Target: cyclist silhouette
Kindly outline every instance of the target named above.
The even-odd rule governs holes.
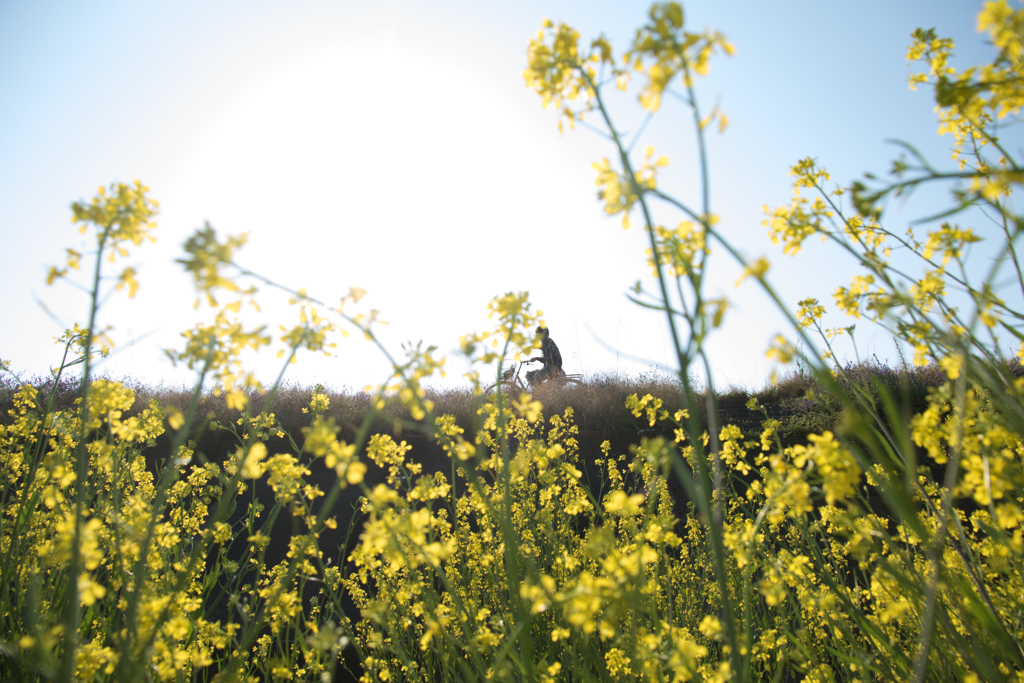
[[[543,362],[543,369],[526,372],[526,379],[531,386],[536,386],[553,377],[564,377],[565,373],[562,369],[562,358],[557,346],[550,337],[548,329],[539,325],[535,333],[542,337],[542,356],[531,360]]]

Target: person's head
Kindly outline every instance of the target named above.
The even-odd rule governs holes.
[[[538,326],[535,331],[537,335],[543,338],[548,337],[549,333],[547,328],[543,326]]]

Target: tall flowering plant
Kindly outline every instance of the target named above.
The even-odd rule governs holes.
[[[1024,288],[1015,246],[1023,224],[1012,197],[1024,180],[1014,146],[1002,135],[1020,120],[1024,79],[1024,12],[1002,1],[984,3],[977,22],[999,52],[991,64],[958,71],[948,61],[954,44],[930,31],[916,30],[907,58],[926,67],[910,79],[911,87],[933,86],[942,135],[953,135],[955,169],[939,170],[907,144],[888,181],[872,177],[845,187],[828,187],[829,174],[810,158],[794,165],[794,202],[766,212],[769,235],[792,256],[807,237],[820,236],[854,258],[863,271],[834,293],[836,308],[853,317],[868,316],[914,348],[914,363],[939,365],[949,381],[934,391],[923,414],[904,416],[891,392],[862,386],[828,367],[834,337],[854,328],[823,329],[824,306],[815,297],[802,301],[794,316],[770,286],[768,260],[746,258],[719,230],[710,206],[704,138],[712,121],[723,131],[727,118],[715,108],[705,115],[694,90],[694,78],[707,73],[710,54],[733,49],[718,33],[687,31],[681,6],[657,3],[620,60],[603,37],[584,46],[573,28],[548,22],[530,45],[526,82],[571,125],[593,115],[616,149],[615,161],[596,162],[598,195],[609,214],[641,215],[657,291],[636,290],[638,303],[664,311],[677,354],[684,404],[696,415],[688,368],[695,362],[707,368],[706,335],[721,323],[728,302],[705,296],[703,283],[715,244],[737,261],[786,315],[808,355],[799,353],[792,337],[776,336],[767,354],[785,364],[799,356],[847,410],[841,431],[811,436],[809,445],[773,445],[770,419],[759,443],[745,440],[736,427],[717,427],[712,390],[707,392],[708,429],[702,435],[696,421],[670,420],[689,444],[673,455],[674,468],[695,502],[714,562],[718,594],[709,613],[721,622],[721,677],[745,680],[760,673],[754,642],[785,634],[769,651],[778,676],[791,667],[815,680],[874,678],[994,680],[1013,678],[1024,662],[1019,620],[1021,613],[1020,539],[1022,429],[1021,384],[999,352],[1000,333],[1022,339],[1019,300]],[[703,192],[696,208],[669,195],[657,184],[657,170],[669,162],[648,148],[642,161],[635,161],[606,104],[606,85],[624,89],[633,75],[640,77],[639,103],[650,115],[658,112],[667,93],[682,102],[694,122]],[[951,185],[954,205],[902,235],[885,227],[883,202],[935,182]],[[967,263],[969,244],[996,240],[994,259],[980,277]],[[679,211],[682,220],[674,230],[653,222],[651,206],[661,202]],[[919,257],[920,276],[890,258],[897,248]],[[783,533],[796,545],[776,552],[766,540]],[[995,227],[985,232],[950,222],[959,216]],[[744,477],[741,499],[728,482],[730,472]],[[788,613],[794,620],[779,630],[771,620]]]

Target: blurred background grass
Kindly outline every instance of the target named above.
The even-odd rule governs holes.
[[[650,373],[637,376],[598,375],[582,385],[546,388],[534,396],[544,403],[546,415],[561,414],[571,406],[579,431],[597,439],[633,438],[661,431],[650,426],[644,417],[635,417],[624,405],[630,394],[659,398],[671,413],[681,408],[679,381],[665,374]],[[780,421],[779,433],[785,445],[804,443],[808,434],[838,429],[842,418],[841,402],[808,373],[797,369],[758,389],[726,388],[716,396],[720,413],[716,425],[737,424],[748,436],[760,430],[765,415],[745,407],[751,398],[756,398],[769,417]],[[890,392],[904,413],[915,414],[925,409],[928,390],[943,383],[946,377],[937,365],[891,367],[875,359],[866,362],[848,363],[838,370],[840,384],[847,390],[858,384],[877,401],[881,387]],[[268,406],[268,391],[249,391],[249,409],[254,415],[261,410],[274,413],[282,428],[301,444],[301,428],[309,424],[311,416],[305,412],[315,387],[285,383]],[[322,414],[341,427],[342,437],[351,440],[371,407],[373,397],[365,391],[346,388],[325,388],[331,406]],[[458,425],[470,433],[483,399],[474,395],[468,388],[427,388],[427,398],[434,403],[436,414],[453,414]],[[128,415],[140,413],[152,399],[185,412],[192,387],[150,386],[134,380],[110,377],[134,389],[136,399]],[[389,399],[372,424],[371,431],[399,436],[416,431],[416,423],[396,399]],[[202,396],[199,413],[208,423],[234,424],[241,416],[240,411],[229,409],[224,397],[208,392]],[[10,424],[14,392],[20,382],[8,375],[0,377],[0,422]],[[78,396],[78,379],[62,379],[54,395],[55,410],[68,410]],[[47,394],[54,386],[51,378],[35,377],[22,380]],[[1007,362],[1011,374],[1017,377],[1024,375],[1020,362],[1015,358]],[[700,389],[698,404],[705,407],[707,396]],[[703,428],[707,428],[707,414],[698,415]],[[599,455],[583,453],[584,458]]]

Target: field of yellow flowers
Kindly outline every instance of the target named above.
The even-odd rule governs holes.
[[[394,374],[371,393],[360,424],[343,435],[325,391],[303,396],[304,428],[285,430],[271,410],[282,381],[265,391],[240,362],[242,352],[269,344],[265,330],[248,328],[240,311],[276,283],[234,265],[246,237],[220,236],[208,225],[187,240],[182,261],[212,319],[187,331],[173,359],[197,371],[196,392],[177,406],[155,399],[139,410],[133,388],[93,376],[93,362],[110,344],[96,318],[110,275],[128,297],[139,287],[138,272],[118,263],[155,234],[158,206],[143,184],[115,184],[73,207],[73,220],[97,240],[94,254],[67,251],[66,265],[50,269],[50,283],[88,266],[89,319],[60,338],[64,358],[43,391],[29,382],[17,387],[0,435],[0,677],[5,681],[412,680],[1011,681],[1024,679],[1024,378],[994,350],[996,331],[1024,340],[1017,301],[1024,288],[1015,242],[1024,228],[1013,197],[1024,181],[1012,132],[1024,105],[1024,12],[1001,0],[984,3],[977,22],[1000,52],[993,63],[959,71],[948,64],[953,43],[927,30],[916,31],[908,56],[923,66],[911,83],[934,88],[941,133],[953,138],[957,169],[943,172],[916,155],[896,162],[891,179],[829,190],[827,171],[809,158],[793,165],[793,203],[767,211],[766,228],[793,255],[811,235],[857,257],[863,272],[833,294],[840,311],[872,319],[915,348],[914,364],[942,373],[913,415],[891,385],[851,377],[851,367],[828,367],[834,330],[822,329],[823,304],[807,298],[790,317],[794,338],[777,337],[770,352],[784,364],[799,356],[843,419],[797,444],[782,441],[779,421],[764,412],[755,429],[723,421],[712,385],[697,393],[691,375],[707,367],[705,341],[727,307],[703,289],[713,250],[740,261],[749,279],[776,300],[766,259],[746,260],[720,232],[706,193],[699,207],[677,200],[658,185],[658,170],[669,162],[649,149],[638,163],[626,149],[606,105],[606,85],[639,82],[639,106],[654,115],[670,89],[688,102],[704,169],[704,134],[719,112],[702,110],[692,86],[716,54],[733,50],[723,35],[688,30],[678,3],[655,4],[627,51],[618,55],[603,37],[586,44],[570,26],[547,23],[529,44],[526,83],[571,126],[588,116],[607,131],[615,153],[593,165],[605,210],[643,225],[656,292],[635,291],[639,303],[663,311],[679,365],[673,400],[640,391],[625,396],[624,409],[653,432],[624,453],[605,445],[581,453],[577,412],[570,403],[553,410],[536,395],[479,394],[490,379],[474,369],[471,424],[439,409],[422,384],[444,366],[433,347],[408,346],[390,359]],[[289,290],[299,321],[281,336],[291,353],[331,349],[333,335],[352,329],[374,343],[377,311],[361,311],[356,287],[331,307],[302,289]],[[490,302],[492,329],[467,334],[459,341],[476,368],[501,366],[539,345],[531,331],[540,318],[525,294],[510,292]],[[885,227],[884,200],[926,184],[950,186],[953,203],[906,234]],[[403,439],[376,427],[381,412],[402,405],[405,429],[430,436],[445,464],[425,471]],[[966,245],[983,240],[998,243],[999,254],[980,281],[968,276]],[[337,553],[342,503],[356,491],[362,524]],[[238,419],[211,422],[200,409],[206,381]],[[196,445],[206,432],[225,432],[233,442],[225,457],[213,462]],[[913,276],[889,263],[895,247],[910,247],[921,267]],[[82,377],[72,404],[58,404],[56,391],[73,371]],[[676,228],[652,221],[655,202],[679,211]],[[991,218],[984,230],[951,223],[977,210]],[[998,286],[1008,272],[1021,288]],[[158,440],[167,457],[151,457]]]

